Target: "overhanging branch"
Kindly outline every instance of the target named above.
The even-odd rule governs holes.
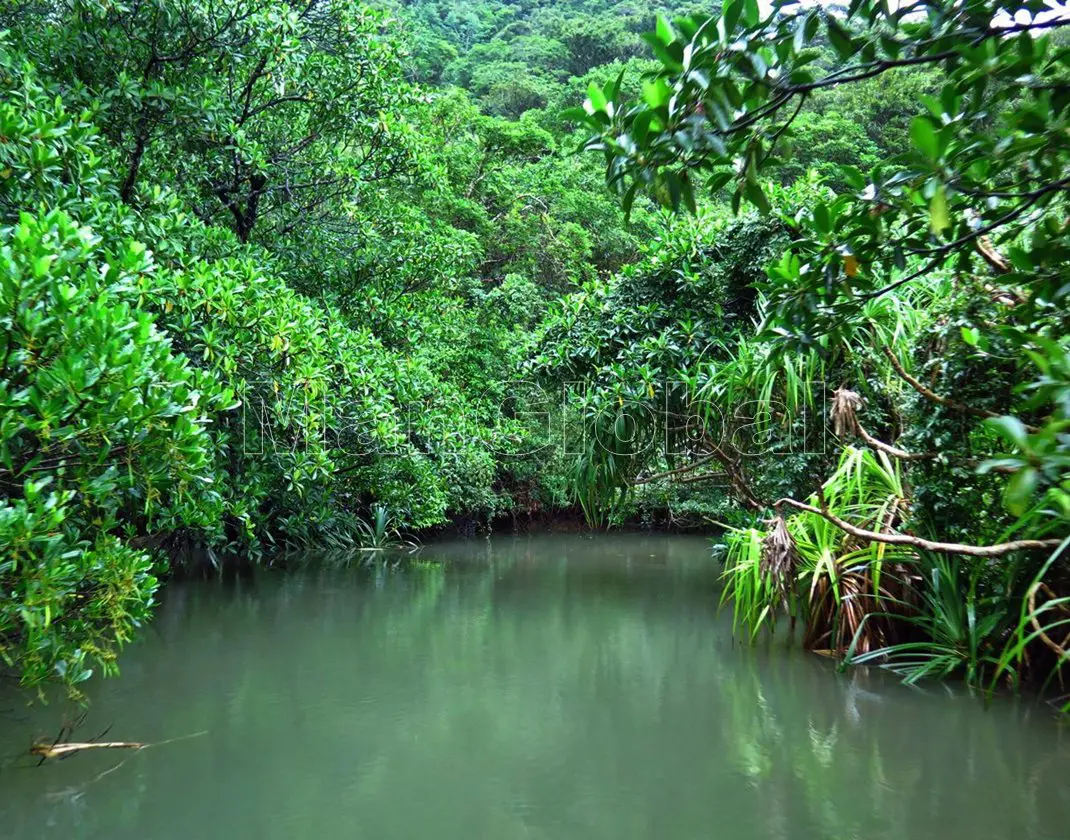
[[[979,557],[997,557],[1018,551],[1035,550],[1053,550],[1062,543],[1064,539],[1020,540],[997,544],[980,546],[957,543],[948,543],[932,541],[906,534],[873,532],[856,526],[840,518],[829,511],[823,501],[820,508],[785,497],[777,501],[773,506],[778,508],[783,505],[820,516],[851,536],[871,542],[899,545],[940,553],[965,555]]]

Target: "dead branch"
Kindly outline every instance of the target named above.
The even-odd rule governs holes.
[[[842,388],[834,392],[830,418],[833,424],[835,434],[841,438],[851,433],[855,434],[871,447],[899,460],[910,461],[937,460],[943,454],[935,451],[910,452],[876,438],[862,425],[856,413],[861,404],[861,397],[855,392]],[[991,466],[989,471],[1008,474],[1016,471],[1015,467],[1003,465]],[[956,456],[948,454],[945,458],[955,458],[968,467],[976,468],[980,466],[980,461],[968,459],[961,460]]]
[[[870,446],[897,459],[910,461],[933,460],[939,457],[939,452],[910,452],[886,443],[871,435],[859,422],[856,427],[856,431],[859,437]]]
[[[981,236],[975,242],[975,249],[996,273],[1004,274],[1010,271],[1011,266],[995,247],[989,236]]]
[[[671,478],[678,484],[686,484],[702,482],[710,480],[727,478],[730,487],[744,504],[754,510],[761,510],[766,507],[754,494],[744,471],[740,458],[733,458],[719,446],[708,438],[704,441],[711,451],[705,455],[680,468],[635,480],[632,485],[646,484],[660,479]],[[687,475],[703,465],[715,460],[722,466],[723,472],[707,472],[696,475]]]
[[[67,742],[69,743],[51,745],[42,743],[34,744],[30,750],[31,754],[47,759],[59,758],[85,750],[94,749],[142,749],[147,745],[136,742]]]
[[[649,483],[690,472],[707,463],[715,458],[716,454],[708,454],[684,466],[649,476],[636,479],[633,483],[635,485],[640,485]]]
[[[1059,546],[1064,539],[1030,540],[1020,540],[997,544],[980,546],[954,543],[945,543],[932,541],[906,534],[873,532],[860,528],[838,517],[827,509],[823,495],[819,492],[820,508],[786,497],[774,503],[775,508],[785,505],[820,516],[848,534],[865,541],[907,546],[933,552],[981,557],[995,557],[1023,550],[1050,550]]]
[[[771,580],[778,591],[783,607],[788,610],[791,594],[791,588],[799,562],[798,550],[794,539],[786,527],[785,519],[778,514],[772,522],[772,527],[763,540],[759,567],[762,575]]]
[[[1070,653],[1066,646],[1070,638],[1069,634],[1061,644],[1051,639],[1039,623],[1036,613],[1036,596],[1038,591],[1044,590],[1046,595],[1053,600],[1057,596],[1046,584],[1040,582],[1031,586],[1028,595],[1028,604],[1030,621],[1038,637],[1051,650],[1062,660],[1070,658]],[[1064,605],[1062,611],[1067,612]]]
[[[59,739],[51,744],[45,743],[37,743],[31,746],[30,754],[40,757],[42,762],[49,759],[59,759],[73,755],[86,750],[95,749],[128,749],[138,751],[200,736],[207,734],[207,730],[152,743],[130,742],[121,741],[109,742],[90,741],[82,742],[68,742],[58,743]]]
[[[842,438],[853,432],[870,446],[895,458],[908,461],[936,459],[939,453],[931,452],[912,453],[882,441],[871,434],[863,427],[858,417],[858,412],[862,405],[862,397],[857,393],[845,388],[840,388],[834,391],[830,416],[836,435]]]

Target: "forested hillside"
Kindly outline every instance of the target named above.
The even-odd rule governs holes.
[[[10,0],[0,22],[0,310],[5,333],[0,382],[0,657],[26,685],[114,670],[116,651],[148,620],[159,579],[179,566],[275,561],[285,549],[377,547],[454,523],[470,529],[581,512],[593,526],[713,527],[724,532],[727,592],[744,634],[774,626],[778,614],[803,622],[808,648],[895,666],[911,679],[930,673],[1040,683],[1065,660],[1066,562],[1059,559],[1070,524],[1070,380],[1067,181],[1070,60],[1063,17],[1030,0],[1013,19],[990,2],[924,2],[894,10],[866,0],[844,8],[731,0],[720,10],[591,0],[528,2],[308,0]]]

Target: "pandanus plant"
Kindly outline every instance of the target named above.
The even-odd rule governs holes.
[[[361,545],[361,551],[378,551],[388,549],[405,547],[414,548],[418,545],[411,539],[403,537],[398,527],[396,519],[385,505],[376,504],[371,507],[370,519],[358,519],[357,524]]]
[[[753,638],[763,628],[773,629],[780,614],[804,622],[804,646],[815,651],[843,654],[854,640],[858,650],[867,651],[886,644],[891,622],[877,618],[897,609],[907,596],[903,582],[908,578],[906,564],[914,554],[908,548],[864,540],[845,532],[820,514],[804,511],[785,516],[778,511],[767,530],[737,529],[728,533],[722,603],[732,602],[736,628],[746,628]],[[847,447],[835,472],[807,502],[867,530],[880,533],[890,531],[906,515],[906,492],[898,465],[884,454]]]
[[[1070,545],[1068,537],[1029,580],[1018,563],[1007,564],[997,585],[982,583],[992,573],[986,562],[925,552],[918,558],[919,581],[925,585],[919,588],[916,611],[898,617],[913,633],[899,642],[863,652],[852,642],[843,665],[876,664],[899,675],[908,685],[930,677],[961,676],[970,686],[991,691],[1004,681],[1013,688],[1026,679],[1041,682],[1045,690],[1056,682],[1062,690],[1055,703],[1063,713],[1070,713],[1070,699],[1062,682],[1062,667],[1070,657],[1070,597],[1059,597],[1045,580],[1054,564]]]

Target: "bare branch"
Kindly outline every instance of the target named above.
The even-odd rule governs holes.
[[[984,418],[996,418],[1002,415],[995,412],[970,406],[937,394],[907,372],[894,352],[885,346],[882,351],[889,360],[898,375],[920,394],[931,402],[968,415]],[[1023,424],[1028,431],[1036,433],[1037,428],[1027,424]]]
[[[957,554],[980,557],[996,557],[1019,551],[1056,549],[1064,539],[1039,539],[1020,540],[992,545],[976,545],[936,542],[905,534],[873,532],[856,526],[840,518],[829,511],[823,501],[820,508],[785,497],[777,501],[773,506],[777,508],[784,505],[820,516],[841,530],[857,538],[871,542],[908,546],[922,550],[950,554]]]

